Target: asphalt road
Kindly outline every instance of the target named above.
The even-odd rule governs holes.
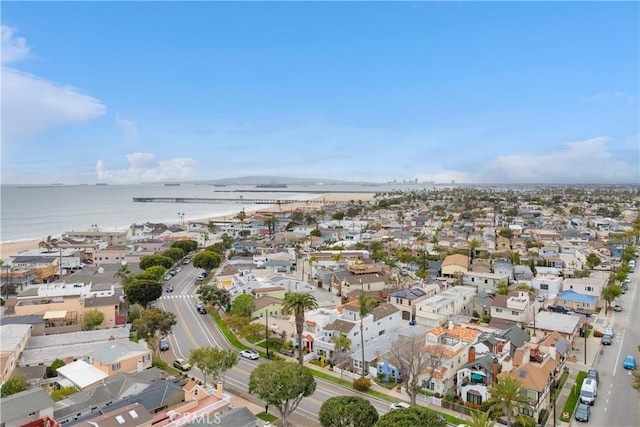
[[[589,425],[600,427],[630,427],[640,425],[640,392],[631,387],[632,380],[630,371],[623,369],[623,360],[625,355],[635,355],[637,362],[640,362],[640,354],[637,349],[640,344],[640,308],[639,301],[640,271],[636,268],[636,272],[630,275],[631,283],[626,294],[621,295],[615,302],[622,305],[624,311],[615,313],[614,317],[610,318],[614,328],[615,335],[612,346],[601,346],[602,351],[598,358],[596,365],[600,375],[600,381],[597,400],[592,409]],[[578,424],[575,420],[574,424]]]
[[[196,309],[197,298],[195,294],[196,287],[195,282],[196,277],[202,270],[193,268],[190,264],[182,266],[182,270],[174,278],[164,282],[164,289],[170,282],[175,290],[171,293],[164,292],[159,301],[159,306],[165,310],[174,313],[177,319],[177,323],[173,329],[173,333],[169,336],[170,350],[161,353],[161,357],[170,364],[178,357],[188,358],[191,350],[197,348],[207,346],[215,346],[221,348],[233,348],[216,326],[211,316],[199,314]],[[320,407],[324,401],[331,397],[343,395],[354,395],[366,398],[373,404],[381,415],[389,411],[389,403],[385,400],[373,398],[368,395],[356,392],[321,379],[316,379],[317,386],[316,391],[313,395],[302,400],[295,413],[296,417],[293,421],[297,424],[308,426],[318,425],[318,415]],[[248,387],[249,377],[253,369],[260,363],[266,363],[263,359],[252,361],[241,357],[238,365],[228,372],[225,379],[225,388],[234,393],[251,400],[258,405],[264,405],[259,399],[248,395]],[[189,375],[201,380],[203,379],[202,373],[193,367]],[[207,384],[211,383],[210,379]]]

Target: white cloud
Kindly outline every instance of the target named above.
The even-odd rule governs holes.
[[[2,87],[2,138],[4,142],[8,142],[35,135],[47,128],[56,125],[65,123],[82,122],[95,118],[105,113],[105,107],[98,99],[82,93],[77,89],[66,85],[61,85],[16,69],[3,66],[1,79]],[[2,26],[2,34],[3,64],[23,59],[29,54],[29,50],[24,39],[15,37],[13,28]],[[9,52],[4,52],[6,46]]]
[[[544,183],[620,183],[637,182],[637,172],[633,165],[614,158],[608,149],[609,138],[599,137],[586,140],[566,143],[562,149],[554,152],[535,154],[520,154],[501,156],[485,165],[483,169],[477,174],[482,182]]]
[[[599,101],[616,100],[622,100],[630,102],[635,102],[637,98],[629,93],[622,91],[614,91],[610,92],[601,92],[595,95],[594,99]]]
[[[133,120],[127,119],[121,116],[119,112],[116,112],[116,119],[115,119],[117,127],[122,131],[124,136],[126,140],[131,140],[137,138],[137,122]]]
[[[193,171],[197,163],[194,159],[188,158],[178,158],[158,161],[155,154],[151,153],[133,153],[126,156],[129,163],[128,168],[112,170],[107,169],[103,161],[99,159],[96,165],[96,170],[97,180],[118,184],[149,182],[159,182],[177,180],[193,179]]]
[[[2,64],[7,64],[21,60],[29,56],[30,50],[24,38],[20,37],[15,37],[14,35],[16,31],[15,28],[2,25],[0,30],[1,32],[1,43],[0,56]]]

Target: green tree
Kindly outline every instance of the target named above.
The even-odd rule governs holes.
[[[124,287],[132,282],[135,277],[129,268],[127,264],[121,264],[118,269],[114,274],[114,278],[119,279],[120,284]]]
[[[496,287],[496,294],[499,295],[507,295],[509,291],[509,286],[507,282],[507,281],[502,279],[497,282]]]
[[[472,411],[471,416],[471,420],[466,421],[468,427],[495,427],[497,422],[491,419],[491,411],[481,412],[483,411]]]
[[[521,382],[515,380],[509,376],[504,376],[500,378],[490,387],[489,391],[491,398],[487,401],[492,405],[491,408],[505,412],[507,417],[507,425],[511,427],[512,423],[511,424],[514,409],[522,407],[528,407],[528,402],[524,388]]]
[[[29,385],[22,374],[17,376],[13,376],[3,383],[0,389],[0,397],[5,397],[27,390],[29,387]]]
[[[206,247],[205,250],[208,251],[216,253],[221,256],[221,259],[223,257],[227,248],[225,246],[222,242],[218,242]]]
[[[178,247],[171,247],[163,251],[162,255],[172,259],[175,262],[173,263],[177,262],[183,258],[184,258],[185,254],[184,250]]]
[[[234,239],[234,238],[226,233],[223,233],[221,237],[222,242],[226,249],[230,249],[233,243]]]
[[[162,266],[158,265],[147,268],[144,272],[143,271],[144,276],[152,279],[158,281],[162,280],[165,275],[166,275],[167,271],[167,269]],[[140,278],[140,275],[138,275],[138,278]]]
[[[133,304],[129,306],[128,313],[128,322],[132,323],[137,319],[141,317],[142,311],[145,309],[139,304]]]
[[[174,325],[176,324],[176,317],[174,313],[164,311],[159,308],[144,310],[140,318],[137,319],[132,323],[137,332],[137,336],[145,340],[154,353],[156,357],[159,355],[159,341],[162,336],[166,336],[170,334]]]
[[[264,222],[268,229],[268,233],[271,237],[275,235],[276,229],[277,226],[279,222],[277,218],[273,215],[269,215],[264,221]]]
[[[362,365],[361,367],[362,371],[361,375],[363,379],[366,375],[365,363],[366,363],[365,357],[364,336],[364,318],[370,314],[377,305],[377,301],[363,293],[358,296],[358,309],[360,320],[360,339],[361,337]]]
[[[58,248],[59,243],[58,239],[52,238],[53,237],[49,234],[46,238],[42,238],[44,239],[38,243],[40,248],[44,248],[47,252],[52,252],[52,249],[57,248]]]
[[[135,304],[139,304],[146,308],[148,303],[157,299],[162,295],[162,286],[158,281],[140,279],[136,279],[124,289],[129,302]]]
[[[227,308],[230,302],[230,296],[228,290],[219,288],[215,286],[201,286],[196,291],[200,296],[200,297],[205,304],[218,310],[221,308]]]
[[[65,387],[62,387],[58,389],[53,390],[50,395],[50,396],[54,402],[57,402],[66,398],[71,395],[75,394],[79,391],[77,387],[73,386],[69,386]]]
[[[512,239],[513,237],[513,231],[510,229],[503,229],[499,231],[498,235],[502,237],[504,237],[508,239]]]
[[[316,383],[309,369],[291,362],[277,361],[271,361],[260,365],[252,371],[249,380],[249,392],[263,400],[266,404],[275,406],[281,416],[282,426],[287,427],[289,417],[298,406],[302,399],[312,395],[316,388]]]
[[[334,352],[333,363],[341,369],[341,380],[343,377],[343,373],[347,366],[350,362],[350,357],[348,353],[351,348],[351,341],[346,334],[340,333],[341,334],[334,338]]]
[[[339,210],[339,211],[334,212],[332,216],[331,217],[332,220],[342,221],[345,217],[345,213],[343,211]]]
[[[318,237],[322,237],[322,233],[320,229],[317,227],[310,231],[310,236]]]
[[[222,260],[220,255],[218,253],[209,251],[204,251],[195,255],[192,260],[193,266],[197,268],[201,268],[207,271],[210,271],[219,266]]]
[[[305,317],[305,311],[314,310],[318,308],[317,301],[313,295],[299,292],[289,292],[285,296],[282,312],[284,314],[293,314],[295,318],[296,330],[298,338],[298,361],[301,366],[303,365],[303,347],[302,342],[303,328]]]
[[[321,426],[326,427],[373,427],[378,419],[378,413],[374,406],[367,400],[356,396],[337,396],[324,401],[319,412],[319,419]]]
[[[621,286],[615,285],[608,285],[602,289],[601,293],[601,297],[606,301],[605,314],[608,314],[608,310],[610,309],[611,304],[617,297],[621,295],[622,291]]]
[[[183,250],[184,254],[188,254],[196,250],[198,246],[198,242],[194,240],[180,240],[173,242],[171,245],[172,248],[178,248]]]
[[[400,409],[391,411],[379,418],[374,427],[446,427],[447,425],[446,420],[434,411],[423,407],[410,407],[412,408]]]
[[[227,317],[226,322],[227,326],[236,334],[250,323],[250,319],[247,317],[231,315]]]
[[[238,316],[250,317],[255,308],[255,300],[252,295],[246,294],[241,294],[236,297],[232,304],[231,310],[231,314]]]
[[[101,325],[104,320],[104,313],[95,309],[85,311],[84,316],[84,327],[88,330],[92,330],[96,327]]]
[[[472,261],[475,257],[475,250],[479,247],[481,246],[481,242],[474,238],[469,243],[469,255]]]
[[[51,373],[51,377],[57,376],[57,369],[66,365],[64,361],[60,359],[55,359],[48,368],[48,369]]]
[[[173,261],[171,258],[161,255],[156,254],[152,255],[143,256],[140,260],[139,265],[140,269],[145,270],[150,267],[157,266],[161,266],[168,270],[173,265]]]
[[[238,335],[252,343],[262,340],[265,336],[265,326],[261,324],[255,323],[249,323],[243,327],[238,331]]]
[[[224,384],[224,377],[226,372],[238,363],[238,351],[229,349],[222,349],[215,347],[203,347],[192,350],[188,358],[190,363],[202,371],[203,375],[203,381],[205,388],[207,384],[207,376],[211,375],[215,381],[220,381]]]
[[[601,264],[600,256],[599,258],[595,253],[590,253],[587,257],[586,262],[588,268],[591,269]]]

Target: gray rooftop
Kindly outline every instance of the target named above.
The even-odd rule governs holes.
[[[577,316],[552,312],[542,311],[536,316],[535,323],[536,328],[548,331],[557,331],[564,334],[573,334],[578,328],[583,319],[581,316]],[[533,321],[526,325],[530,328],[533,328]]]
[[[92,352],[88,355],[104,364],[108,364],[132,357],[139,354],[145,353],[150,351],[146,346],[130,341],[120,340],[122,341],[110,341],[99,344],[94,344]]]
[[[0,351],[7,351],[11,352],[15,351],[20,344],[25,338],[25,336],[30,336],[31,326],[27,324],[4,324],[0,326]]]
[[[49,408],[53,408],[54,402],[46,391],[39,387],[28,389],[28,390],[5,397],[0,400],[0,424],[9,426],[14,425],[12,422],[26,417],[31,413],[35,411],[40,411]]]

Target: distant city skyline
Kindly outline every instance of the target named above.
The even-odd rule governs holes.
[[[499,183],[635,184],[640,182],[640,4],[636,2],[442,2],[3,2],[2,7],[2,184],[182,182],[262,175],[335,179],[372,182],[407,181],[466,184]]]

